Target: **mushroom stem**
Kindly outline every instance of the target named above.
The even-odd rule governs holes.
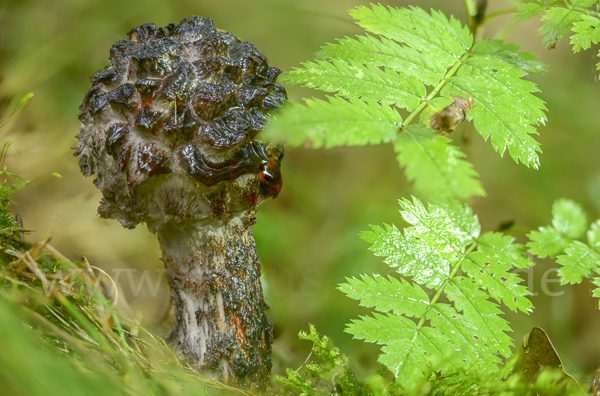
[[[257,391],[264,390],[268,384],[272,365],[271,360],[272,323],[268,319],[265,312],[269,307],[264,300],[260,279],[261,273],[260,263],[257,256],[252,227],[255,222],[254,213],[245,212],[243,216],[236,216],[223,225],[204,224],[197,222],[168,223],[158,233],[163,259],[170,282],[175,309],[175,324],[168,338],[179,357],[203,369],[203,373],[230,385]]]

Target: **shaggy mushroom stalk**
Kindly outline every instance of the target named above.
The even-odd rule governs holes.
[[[286,100],[285,89],[275,82],[280,70],[268,66],[265,57],[250,43],[242,42],[232,34],[215,29],[209,18],[192,17],[160,29],[150,23],[131,29],[128,39],[114,43],[110,53],[111,64],[92,76],[90,90],[80,108],[81,127],[75,152],[84,176],[95,176],[94,183],[103,194],[98,211],[101,217],[116,219],[127,229],[145,222],[150,231],[158,235],[175,309],[175,324],[168,337],[178,356],[199,367],[207,375],[232,385],[253,390],[264,390],[269,381],[271,366],[272,325],[267,317],[260,278],[261,272],[252,231],[258,206],[267,199],[278,195],[281,188],[280,162],[283,155],[281,147],[256,140],[256,135],[266,124],[269,113],[279,108]]]

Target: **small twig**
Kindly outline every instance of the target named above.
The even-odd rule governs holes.
[[[296,373],[298,373],[301,368],[308,362],[311,357],[314,350],[315,345],[314,343],[308,356],[304,362],[301,365],[295,372]]]
[[[82,260],[84,264],[85,264],[87,268],[90,273],[93,273],[93,269],[87,257],[87,254],[84,253],[82,256]]]
[[[336,389],[335,385],[336,381],[335,380],[337,376],[343,373],[343,367],[340,367],[340,371],[336,372],[331,378],[332,384],[333,389]]]
[[[98,272],[109,280],[112,285],[110,290],[106,287],[104,288],[107,295],[103,295],[106,299],[112,306],[116,306],[119,298],[119,294],[117,285],[113,278],[106,272],[100,268],[95,266],[91,266],[92,270]],[[102,282],[103,280],[98,276],[95,277]],[[87,257],[85,262],[89,265],[87,262]]]
[[[49,230],[54,222],[54,219],[51,224],[44,234],[41,240],[38,240],[29,250],[22,254],[20,256],[15,262],[5,268],[2,272],[8,271],[14,274],[22,272],[24,268],[29,267],[24,261],[27,254],[34,262],[41,253],[46,247],[50,240]]]
[[[47,243],[46,247],[46,251],[47,249],[55,259],[59,259],[64,262],[66,263],[74,266],[74,265],[70,259],[65,256],[56,249],[51,245]]]
[[[47,279],[37,264],[37,263],[31,256],[29,252],[25,252],[23,262],[29,269],[43,284],[44,290],[49,290],[50,286]]]

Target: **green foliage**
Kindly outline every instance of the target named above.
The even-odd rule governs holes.
[[[507,63],[505,60],[510,49],[506,47],[499,49],[502,45],[498,41],[494,42],[480,41],[474,45],[471,56],[466,59],[454,77],[442,88],[441,95],[471,95],[476,105],[468,115],[468,119],[472,119],[477,130],[485,140],[490,139],[495,150],[502,154],[506,148],[514,160],[536,168],[540,165],[537,153],[540,144],[529,135],[537,133],[533,125],[545,123],[545,117],[542,111],[545,107],[542,100],[530,94],[538,90],[534,83],[520,79],[525,75],[523,69],[528,62],[522,62],[530,56],[513,53],[512,57],[516,62]],[[541,66],[529,70],[542,70]]]
[[[472,194],[479,195],[484,195],[484,190],[476,178],[477,174],[470,163],[464,160],[465,155],[457,147],[450,144],[450,138],[434,133],[434,130],[421,124],[415,124],[407,127],[394,142],[394,148],[398,154],[398,161],[405,170],[408,180],[414,181],[416,188],[427,196],[437,196],[441,198],[466,197]],[[431,178],[441,182],[442,188],[437,184],[430,183]]]
[[[593,270],[600,270],[600,254],[582,242],[574,241],[567,246],[564,251],[565,255],[559,255],[556,261],[564,266],[559,271],[562,284],[569,283],[580,283],[584,277],[589,277]]]
[[[516,21],[524,21],[544,13],[541,20],[545,22],[543,26],[539,29],[539,34],[544,36],[542,40],[543,44],[549,48],[554,48],[559,40],[566,38],[569,34],[569,30],[573,33],[570,38],[570,42],[574,53],[590,48],[592,44],[598,44],[600,41],[600,14],[592,7],[598,2],[595,0],[567,0],[563,2],[555,0],[539,0],[521,5],[514,17]],[[597,68],[600,70],[600,61]]]
[[[542,43],[547,47],[554,47],[556,43],[564,38],[568,35],[569,27],[580,18],[580,13],[571,8],[551,7],[542,18],[545,23],[539,30],[540,35],[544,36]]]
[[[552,226],[544,227],[540,227],[538,231],[532,231],[528,236],[530,240],[527,245],[531,253],[541,258],[548,256],[553,258],[562,252],[568,246],[572,239],[581,237],[585,231],[586,224],[586,217],[580,206],[574,202],[566,199],[561,199],[554,203],[552,211],[553,217]]]
[[[4,180],[2,185],[0,188],[0,206],[5,209],[10,202],[10,194],[21,189],[31,182],[11,172],[5,170],[0,170],[0,175],[8,178],[12,178],[17,180],[21,182],[9,185],[7,179]],[[3,150],[7,150],[9,146],[5,145]]]
[[[31,395],[58,394],[70,395],[81,394],[110,395],[118,386],[114,379],[83,369],[80,363],[66,355],[60,354],[44,345],[34,332],[25,329],[21,322],[23,314],[22,309],[15,303],[4,298],[0,298],[0,346],[3,352],[0,356],[0,381],[3,385],[3,393],[9,395]]]
[[[17,222],[14,218],[9,212],[2,209],[0,212],[0,235],[2,236],[11,235],[15,228],[19,226]]]
[[[508,270],[522,268],[532,265],[523,255],[524,247],[514,243],[512,238],[495,233],[481,233],[477,218],[468,207],[453,203],[430,204],[427,209],[417,198],[412,201],[401,200],[401,215],[410,225],[401,232],[396,226],[372,226],[372,230],[361,234],[362,238],[371,244],[371,249],[376,255],[386,257],[385,262],[396,270],[400,275],[410,277],[413,282],[375,275],[349,279],[339,289],[364,306],[375,309],[376,313],[353,321],[346,330],[356,338],[385,345],[379,360],[392,371],[403,388],[408,389],[416,381],[424,380],[433,370],[444,377],[466,371],[497,375],[501,357],[510,357],[512,341],[506,333],[511,330],[508,323],[500,317],[500,307],[489,299],[502,302],[511,309],[529,312],[532,305],[526,297],[529,293],[525,287],[518,285],[520,279]],[[439,300],[443,294],[449,303]],[[432,291],[433,298],[421,285]]]
[[[530,240],[528,244],[530,252],[540,257],[549,256],[556,259],[557,263],[562,265],[558,272],[561,279],[561,284],[573,283],[571,284],[581,283],[584,278],[591,278],[592,283],[598,287],[593,292],[594,297],[600,297],[600,220],[595,221],[588,230],[586,216],[581,206],[570,200],[562,199],[555,202],[552,211],[553,215],[552,226],[542,227],[537,231],[531,232],[528,236]],[[586,236],[586,241],[581,240]]]
[[[546,9],[544,5],[534,2],[529,3],[525,3],[521,5],[517,11],[514,16],[515,21],[520,22],[524,22],[530,19],[543,13]]]
[[[478,250],[469,255],[469,261],[464,262],[463,269],[480,285],[485,285],[490,296],[499,302],[503,303],[512,310],[518,310],[529,313],[532,308],[531,302],[522,296],[530,294],[525,286],[519,285],[521,279],[515,274],[509,271],[514,268],[526,268],[534,264],[524,256],[525,249],[522,245],[513,243],[514,238],[497,233],[487,232],[478,239]]]
[[[303,69],[298,68],[293,72],[289,73],[288,82],[298,84],[328,92],[337,92],[340,96],[352,98],[357,96],[365,102],[370,103],[379,103],[385,105],[396,105],[409,111],[416,109],[427,93],[424,85],[417,80],[400,71],[395,71],[387,67],[383,70],[371,64],[366,65],[354,60],[344,60],[333,58],[330,62],[321,60],[314,62],[306,62]]]
[[[296,146],[308,143],[312,147],[393,143],[401,167],[405,168],[407,177],[423,195],[436,199],[455,198],[460,200],[485,194],[471,165],[463,159],[465,154],[429,126],[432,116],[453,101],[453,95],[473,99],[474,106],[466,116],[474,125],[476,130],[501,154],[507,150],[514,160],[538,168],[539,143],[530,136],[537,133],[534,126],[545,122],[544,102],[532,94],[538,91],[534,83],[521,79],[528,73],[542,73],[546,68],[530,54],[517,51],[516,45],[504,45],[499,40],[474,42],[471,33],[455,19],[436,11],[428,13],[417,7],[396,9],[373,4],[372,8],[359,7],[349,12],[359,25],[371,34],[341,39],[335,44],[327,44],[316,55],[317,59],[287,73],[285,77],[289,82],[335,94],[326,101],[308,99],[305,105],[296,104],[289,106],[271,124],[267,134],[286,137],[289,143]],[[401,108],[409,113],[404,120],[401,114]],[[419,115],[420,124],[410,124]]]
[[[573,395],[582,396],[581,389],[568,377],[560,370],[543,370],[533,383],[524,382],[521,374],[515,371],[516,358],[510,358],[505,365],[492,375],[481,372],[471,372],[445,376],[437,374],[431,375],[426,385],[420,384],[413,386],[411,390],[401,393],[403,395],[420,396],[424,394],[432,395],[459,395],[463,396],[472,395],[532,396],[547,395]]]
[[[583,15],[580,20],[575,22],[572,28],[573,33],[570,42],[573,46],[573,51],[576,52],[587,49],[593,44],[598,44],[600,41],[600,20],[597,16],[589,15]]]
[[[16,229],[18,229],[20,225],[8,209],[9,204],[12,203],[11,194],[26,186],[30,181],[9,171],[8,172],[4,166],[4,170],[0,170],[0,175],[5,178],[0,186],[0,251],[13,256],[15,255],[19,240]],[[9,141],[4,143],[2,150],[0,152],[0,167],[3,167],[7,154],[12,142]],[[21,99],[17,107],[10,116],[15,114],[18,110],[31,96],[31,94]],[[9,184],[9,179],[15,179],[18,183]],[[0,121],[0,128],[5,124],[6,120]]]
[[[567,239],[552,227],[540,227],[538,231],[532,231],[528,236],[530,240],[527,245],[531,253],[541,258],[548,256],[553,258],[560,254],[569,243],[569,240]]]
[[[324,146],[328,148],[345,145],[361,145],[387,143],[393,140],[400,125],[396,118],[396,112],[389,107],[376,104],[371,105],[357,100],[347,101],[341,98],[329,97],[327,101],[312,99],[306,101],[306,106],[295,104],[288,105],[289,110],[282,113],[278,118],[284,124],[294,125],[298,128],[303,128],[304,134],[290,135],[288,142],[294,145],[309,144],[316,148]]]
[[[374,393],[368,385],[358,381],[355,375],[349,367],[347,358],[341,354],[338,348],[334,346],[326,336],[320,337],[315,328],[311,324],[309,333],[302,331],[299,334],[300,339],[312,342],[313,346],[311,353],[304,364],[296,370],[286,369],[287,377],[277,377],[278,381],[283,384],[282,395],[320,395],[345,394],[361,396],[365,395],[378,395],[386,389],[386,383],[373,382],[372,386],[377,388]]]
[[[587,227],[587,223],[586,216],[581,207],[573,201],[564,199],[562,200],[558,200],[553,207],[553,219],[552,224],[555,229],[562,234],[570,238],[580,238],[584,233]]]

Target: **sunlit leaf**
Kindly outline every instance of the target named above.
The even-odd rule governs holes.
[[[402,120],[398,112],[388,106],[384,106],[376,104],[368,104],[357,99],[346,100],[338,97],[329,97],[327,101],[316,99],[306,99],[306,106],[297,104],[289,105],[287,109],[278,115],[276,120],[270,123],[269,128],[265,131],[265,135],[275,139],[286,135],[289,144],[296,146],[309,143],[314,148],[324,147],[329,148],[338,146],[376,144],[391,142],[396,137]]]
[[[518,22],[523,22],[528,20],[543,13],[546,9],[544,6],[534,2],[530,3],[525,3],[520,6],[514,16],[514,20]]]
[[[586,216],[581,206],[573,201],[565,199],[560,199],[553,204],[552,213],[553,215],[552,226],[544,227],[540,227],[538,231],[533,231],[527,235],[530,241],[527,245],[530,252],[541,258],[548,256],[553,258],[562,253],[567,246],[571,243],[573,239],[581,238],[584,234],[586,230],[587,224]]]
[[[584,277],[590,276],[594,270],[600,268],[600,254],[592,249],[587,245],[578,241],[569,244],[565,250],[565,254],[557,257],[557,262],[562,265],[558,272],[561,279],[561,284],[572,283],[580,283]]]
[[[456,203],[432,204],[427,207],[417,199],[400,201],[402,218],[410,224],[402,231],[395,226],[372,226],[372,230],[361,234],[364,240],[372,244],[371,249],[376,255],[386,257],[386,263],[397,270],[401,275],[410,277],[410,281],[383,277],[379,275],[348,279],[348,283],[339,286],[349,297],[359,300],[361,305],[374,308],[374,316],[365,316],[351,322],[346,330],[356,338],[384,345],[379,360],[393,372],[402,387],[407,388],[422,380],[431,369],[443,376],[470,370],[493,370],[501,361],[500,356],[510,357],[512,342],[506,333],[511,331],[507,321],[499,316],[502,312],[492,298],[503,302],[511,309],[531,310],[531,304],[525,296],[530,293],[525,287],[517,284],[522,280],[510,270],[527,267],[530,263],[523,255],[524,247],[514,243],[513,239],[496,233],[487,233],[480,236],[480,227],[470,208]],[[437,291],[432,299],[418,283]],[[456,276],[460,269],[470,277]],[[449,303],[438,300],[443,294]]]
[[[576,21],[571,29],[575,34],[571,36],[570,42],[573,46],[573,51],[576,52],[590,48],[592,44],[598,44],[600,41],[600,18],[590,15],[583,15],[579,21]]]
[[[450,139],[435,133],[432,129],[420,124],[414,124],[405,129],[394,143],[394,147],[398,155],[398,161],[405,170],[408,179],[415,182],[415,186],[423,195],[436,199],[452,198],[465,199],[471,196],[480,196],[484,195],[483,189],[471,164],[464,159],[465,155],[456,147],[450,144]]]
[[[569,8],[557,7],[551,7],[542,18],[545,23],[539,30],[539,34],[544,36],[542,43],[547,47],[554,47],[556,43],[566,37],[571,26],[575,22],[580,18],[581,14],[577,11]]]
[[[388,68],[382,70],[375,66],[366,66],[355,60],[345,61],[333,58],[330,62],[326,61],[307,62],[303,64],[303,68],[297,68],[286,74],[287,81],[328,92],[335,92],[339,95],[349,98],[359,98],[365,101],[387,105],[393,104],[411,111],[419,105],[422,98],[426,96],[425,86],[417,81]]]
[[[540,227],[538,231],[533,231],[528,234],[529,241],[527,245],[531,253],[541,258],[548,256],[553,259],[558,255],[563,252],[570,242],[569,238],[565,238],[562,234],[552,227]]]
[[[470,31],[457,20],[437,11],[427,12],[417,7],[397,9],[380,5],[352,9],[349,14],[370,34],[340,39],[335,43],[325,45],[316,55],[317,59],[292,70],[285,77],[289,82],[333,93],[338,97],[327,100],[307,100],[305,105],[289,106],[273,120],[266,134],[271,137],[282,137],[295,147],[304,144],[310,147],[375,144],[393,142],[401,166],[405,168],[407,177],[421,194],[430,199],[464,199],[485,194],[475,172],[460,150],[449,144],[449,140],[432,130],[431,117],[445,108],[436,107],[456,96],[475,102],[467,116],[483,138],[490,141],[494,149],[502,154],[507,150],[515,161],[537,168],[539,164],[539,143],[531,136],[537,133],[535,126],[545,123],[544,102],[532,94],[538,90],[535,84],[522,79],[527,73],[540,74],[546,69],[531,53],[519,52],[517,46],[496,40],[474,42]],[[411,113],[404,124],[398,109],[404,109]],[[417,117],[420,125],[409,124]],[[445,134],[455,129],[438,129]]]
[[[399,281],[393,277],[385,278],[377,274],[372,277],[364,275],[359,279],[353,278],[347,279],[347,283],[340,285],[339,289],[349,297],[355,299],[360,300],[360,305],[369,308],[374,307],[377,311],[384,312],[390,312],[416,317],[423,316],[430,304],[428,295],[421,287],[416,284],[412,284],[403,279]]]
[[[598,220],[592,224],[589,229],[587,233],[587,237],[588,243],[592,248],[598,249],[600,246],[600,220]]]
[[[533,125],[543,124],[546,118],[543,112],[545,108],[543,101],[532,94],[538,90],[534,83],[521,79],[526,73],[520,68],[525,67],[520,61],[505,62],[514,47],[504,46],[500,51],[497,42],[493,49],[487,41],[481,41],[476,43],[473,49],[473,56],[469,57],[444,87],[440,93],[445,96],[458,95],[464,97],[469,94],[473,99],[474,106],[467,115],[467,120],[472,120],[476,129],[484,139],[489,139],[495,150],[502,154],[506,149],[514,160],[536,168],[540,165],[537,153],[540,149],[539,144],[531,135],[538,133]],[[519,60],[519,55],[515,54],[515,58]]]

